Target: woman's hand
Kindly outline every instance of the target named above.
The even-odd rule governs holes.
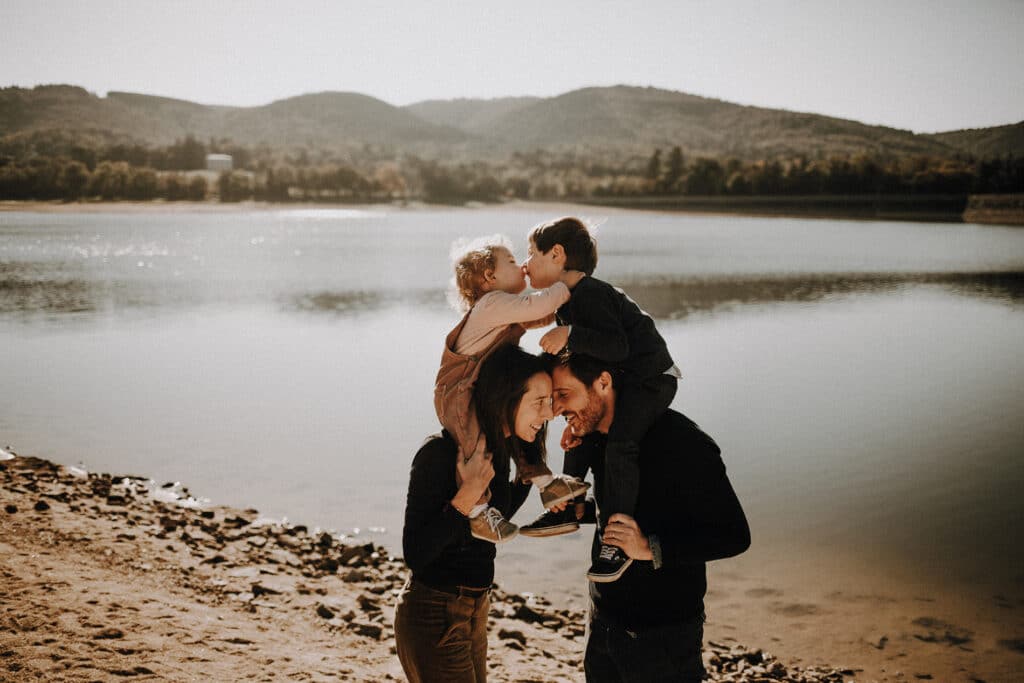
[[[478,449],[468,461],[464,461],[462,457],[457,457],[456,469],[461,485],[451,504],[457,509],[466,513],[476,504],[487,489],[495,473],[491,455]]]
[[[620,513],[616,513],[611,516],[602,538],[603,543],[619,547],[628,557],[638,560],[650,560],[654,558],[647,538],[641,531],[635,520],[630,516]]]

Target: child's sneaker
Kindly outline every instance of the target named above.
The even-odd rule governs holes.
[[[517,535],[519,528],[505,519],[499,510],[493,507],[488,507],[476,517],[469,518],[471,534],[475,538],[497,544],[510,540]]]
[[[545,509],[584,495],[591,485],[577,478],[564,475],[555,475],[551,482],[540,491],[542,502]]]
[[[599,557],[592,565],[587,573],[587,578],[594,582],[602,583],[615,581],[625,572],[633,560],[624,554],[618,547],[602,543],[600,548]]]
[[[525,536],[536,537],[546,537],[570,533],[579,529],[579,522],[574,504],[570,504],[566,509],[560,512],[547,511],[531,523],[520,527],[520,533]]]

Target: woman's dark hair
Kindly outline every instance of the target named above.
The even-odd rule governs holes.
[[[549,373],[545,363],[540,357],[529,353],[515,345],[506,345],[497,350],[483,362],[474,389],[474,404],[478,420],[489,449],[498,462],[507,463],[509,459],[536,464],[546,460],[545,438],[546,434],[546,425],[538,433],[533,443],[524,442],[514,434],[516,410],[527,388],[528,380],[539,373]],[[511,434],[511,438],[505,438],[506,430]]]

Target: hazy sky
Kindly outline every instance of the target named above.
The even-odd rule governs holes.
[[[213,104],[256,105],[303,93],[332,90],[361,92],[397,105],[436,98],[554,95],[588,85],[652,85],[746,104],[820,113],[925,132],[1013,123],[1024,119],[1024,0],[847,0],[716,2],[673,0],[662,2],[542,1],[398,2],[303,2],[206,0],[202,2],[1,0],[0,5],[0,86],[71,82],[102,95],[111,89],[156,94]]]

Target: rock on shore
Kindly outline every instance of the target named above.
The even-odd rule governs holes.
[[[409,574],[404,564],[381,547],[290,524],[261,519],[257,511],[202,505],[178,485],[159,486],[141,477],[89,473],[36,458],[15,456],[0,462],[0,681],[192,680],[215,681],[330,680],[373,681],[405,680],[394,652],[393,601]],[[552,607],[544,598],[509,593],[493,590],[489,642],[490,681],[581,681],[585,614]],[[704,655],[713,681],[844,681],[856,672],[831,669],[801,669],[784,663],[761,651],[709,642]]]

